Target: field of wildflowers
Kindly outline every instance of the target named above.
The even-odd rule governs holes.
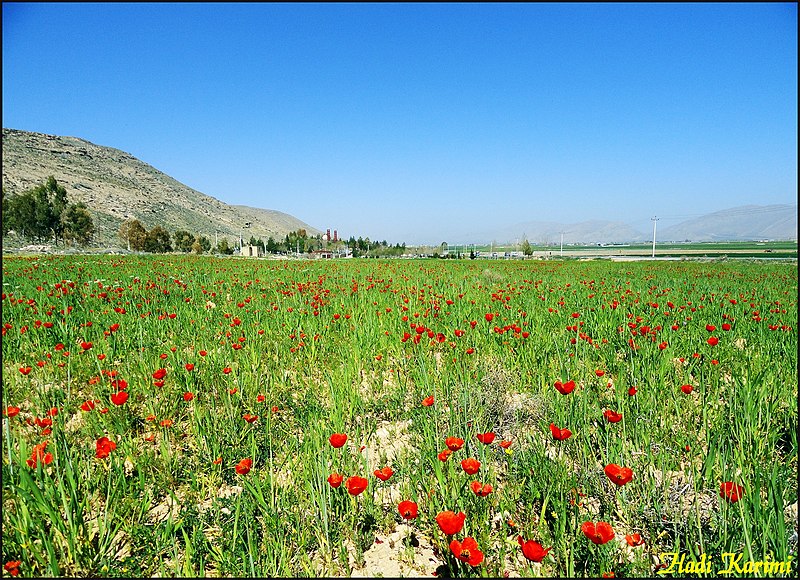
[[[2,330],[3,392],[2,547],[5,576],[344,576],[375,573],[370,555],[392,543],[388,556],[405,576],[647,576],[666,571],[672,576],[713,576],[738,557],[730,576],[771,576],[767,564],[797,560],[797,270],[796,263],[384,261],[265,261],[163,256],[49,256],[3,259]]]

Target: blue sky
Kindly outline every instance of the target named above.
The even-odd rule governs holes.
[[[573,223],[593,219],[623,221],[648,232],[654,214],[667,226],[689,217],[744,204],[797,203],[797,8],[795,4],[206,4],[4,3],[3,8],[3,127],[77,137],[126,151],[191,187],[226,202],[284,211],[319,229],[395,242],[417,243],[464,239],[469,233],[531,221]]]

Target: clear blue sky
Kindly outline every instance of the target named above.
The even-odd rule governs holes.
[[[392,242],[435,243],[471,232],[536,220],[568,224],[593,219],[625,221],[647,233],[653,214],[670,221],[744,204],[797,203],[797,8],[795,4],[205,4],[35,4],[3,2],[3,127],[77,137],[126,151],[197,190],[226,202],[286,211],[316,228]]]

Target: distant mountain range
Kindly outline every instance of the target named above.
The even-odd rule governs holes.
[[[662,221],[656,225],[657,241],[662,242],[686,242],[781,240],[797,240],[797,205],[777,205],[749,205],[732,208],[700,216],[671,226],[665,226]],[[631,225],[620,221],[591,220],[577,223],[563,223],[536,221],[529,221],[485,231],[460,234],[456,232],[450,234],[447,240],[454,239],[456,244],[464,243],[488,244],[493,242],[500,245],[517,244],[526,239],[536,245],[559,245],[563,240],[563,244],[609,244],[647,242],[652,241],[652,230],[644,233]]]
[[[204,236],[213,241],[217,235],[235,239],[239,236],[281,240],[290,232],[302,228],[312,236],[322,232],[297,218],[279,211],[227,204],[215,198],[190,188],[129,154],[113,148],[96,145],[79,138],[57,136],[4,128],[2,140],[2,186],[7,196],[20,193],[45,182],[50,175],[67,188],[70,202],[84,201],[92,213],[97,230],[96,240],[101,244],[119,244],[117,233],[120,224],[127,218],[138,218],[148,229],[160,224],[172,232],[180,228]],[[797,205],[747,205],[715,212],[673,225],[657,224],[657,238],[660,242],[689,241],[797,240]],[[523,237],[535,244],[559,245],[563,238],[563,243],[631,243],[652,241],[652,232],[643,232],[628,224],[618,221],[592,220],[573,224],[537,221],[524,222],[488,231],[446,236],[451,243],[500,244],[521,242]]]
[[[171,233],[179,229],[206,236],[213,244],[216,237],[227,237],[231,243],[242,235],[246,243],[251,235],[266,241],[270,236],[280,241],[290,232],[302,228],[311,236],[322,232],[291,215],[277,211],[228,204],[185,185],[127,153],[109,147],[99,146],[79,138],[58,136],[3,128],[2,143],[2,186],[7,196],[20,193],[45,182],[50,174],[66,188],[70,203],[81,201],[87,204],[97,229],[96,241],[101,244],[120,244],[116,234],[122,222],[129,218],[139,219],[148,229],[160,224]],[[243,228],[249,222],[251,227]]]

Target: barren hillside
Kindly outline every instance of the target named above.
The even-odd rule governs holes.
[[[50,174],[66,188],[70,202],[84,201],[92,213],[97,230],[96,241],[100,244],[119,244],[116,233],[121,223],[128,218],[138,218],[148,229],[159,224],[172,233],[178,228],[204,235],[214,243],[215,235],[227,236],[231,242],[242,233],[247,240],[251,234],[266,241],[271,236],[278,241],[291,231],[304,227],[311,236],[320,231],[290,215],[278,211],[229,205],[186,186],[151,166],[120,150],[97,145],[78,138],[49,135],[3,128],[2,186],[7,196],[19,193],[44,182]],[[242,227],[248,222],[252,223],[249,230]]]

